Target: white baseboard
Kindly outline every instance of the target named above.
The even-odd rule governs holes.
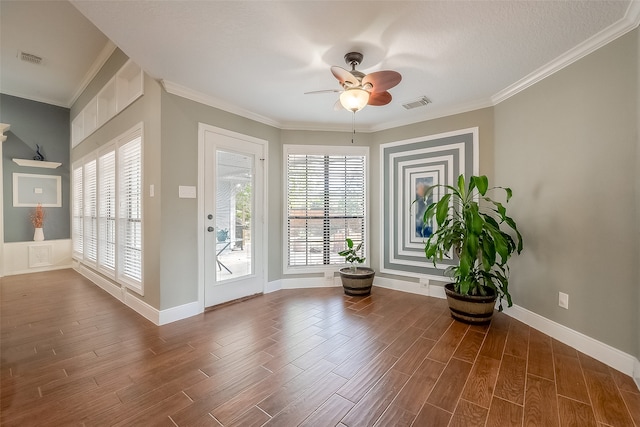
[[[198,301],[189,303],[159,311],[158,325],[163,325],[197,315],[203,312],[201,305]]]
[[[394,279],[376,276],[374,280],[374,285],[377,286],[389,289],[398,290],[404,292],[445,299],[446,297],[444,287],[439,284],[434,284],[434,281],[430,281],[425,279],[418,283],[416,282],[410,282],[403,280]]]
[[[128,291],[126,287],[119,285],[100,275],[91,269],[81,264],[76,262],[73,267],[76,271],[117,299],[153,323],[158,326],[187,318],[202,313],[202,309],[197,301],[174,307],[164,310],[159,310],[146,303]]]
[[[82,264],[78,263],[74,263],[74,269],[80,274],[114,297],[124,303],[123,289],[125,289],[121,286],[112,282],[98,274],[91,269]]]
[[[294,278],[287,278],[281,279],[275,282],[269,282],[266,288],[278,290],[277,288],[282,289],[298,289],[341,286],[341,284],[339,276],[332,277],[316,277]],[[273,292],[271,289],[269,292]],[[265,292],[268,293],[266,289]]]
[[[74,267],[76,271],[105,291],[153,323],[157,325],[159,324],[159,311],[130,294],[127,291],[126,287],[119,285],[100,275],[84,265],[80,264],[76,264]]]
[[[148,304],[138,298],[131,293],[129,293],[126,287],[122,287],[124,294],[124,304],[138,313],[156,325],[160,326],[160,311]]]
[[[271,282],[267,282],[265,286],[264,291],[265,294],[274,292],[282,289],[282,280],[276,280]]]
[[[609,366],[634,378],[640,389],[640,362],[633,356],[590,337],[546,318],[519,306],[515,305],[509,308],[505,307],[504,313],[548,335]]]

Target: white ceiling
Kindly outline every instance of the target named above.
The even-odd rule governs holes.
[[[332,64],[348,68],[342,57],[349,51],[361,51],[365,57],[358,69],[366,73],[388,69],[400,72],[404,80],[390,91],[394,99],[388,106],[369,106],[355,115],[356,128],[362,131],[378,130],[493,105],[639,25],[640,2],[636,0],[528,1],[188,1],[71,1],[76,10],[66,2],[1,1],[0,5],[2,46],[1,92],[69,107],[111,48],[101,32],[153,77],[163,81],[168,91],[285,129],[347,130],[352,126],[352,112],[333,110],[338,93],[308,94],[304,92],[326,89],[341,89],[329,69]],[[19,49],[45,57],[45,71],[38,75],[33,64],[21,63],[15,57]],[[408,111],[401,105],[426,95],[433,103]],[[90,20],[100,31],[96,31],[77,11]]]

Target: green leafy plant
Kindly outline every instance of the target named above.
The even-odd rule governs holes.
[[[355,247],[352,239],[346,238],[345,240],[347,247],[343,250],[337,253],[341,256],[345,257],[346,262],[351,264],[351,269],[355,272],[357,268],[357,264],[361,264],[365,262],[366,257],[360,257],[359,253],[362,248],[362,242]]]
[[[430,188],[425,197],[437,187],[445,188],[447,192],[441,199],[429,205],[424,214],[425,224],[434,219],[436,226],[432,235],[425,242],[425,256],[435,264],[453,252],[458,258],[458,265],[448,267],[446,272],[454,281],[454,291],[464,295],[491,295],[494,291],[499,299],[499,310],[502,311],[502,298],[506,299],[508,306],[512,307],[512,301],[508,286],[509,269],[507,263],[514,252],[520,253],[523,248],[522,236],[518,230],[515,221],[507,215],[505,205],[490,198],[487,193],[501,189],[506,195],[506,203],[512,198],[512,189],[505,187],[488,187],[488,180],[486,176],[471,176],[467,184],[463,175],[459,175],[456,187],[447,185],[439,185]],[[485,201],[481,206],[478,200]],[[507,231],[515,235],[515,239]]]

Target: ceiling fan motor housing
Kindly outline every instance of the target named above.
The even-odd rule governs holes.
[[[344,58],[346,63],[351,66],[354,67],[362,62],[363,58],[363,54],[362,54],[358,52],[350,52],[346,54],[345,54]]]

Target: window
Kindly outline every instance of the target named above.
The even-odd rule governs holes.
[[[142,136],[137,136],[120,148],[120,201],[119,224],[121,237],[119,242],[120,270],[120,278],[126,281],[140,282],[142,273],[142,165],[141,161],[142,149]]]
[[[83,245],[84,251],[84,259],[90,263],[95,264],[97,260],[97,179],[96,175],[97,171],[95,158],[85,164],[84,168],[83,185],[83,197],[84,205],[83,214],[84,218],[83,225],[83,231],[84,241]]]
[[[321,269],[329,265],[342,265],[345,259],[337,254],[344,248],[344,242],[347,237],[357,242],[365,243],[367,226],[366,205],[366,170],[368,149],[360,147],[332,147],[285,145],[286,183],[286,241],[285,270],[291,272],[298,271],[304,266],[306,270]]]
[[[142,175],[142,125],[140,125],[75,164],[72,177],[73,199],[73,238],[74,257],[84,264],[95,267],[107,276],[128,287],[142,294],[142,202],[143,196]]]
[[[99,260],[98,264],[100,268],[106,270],[111,276],[115,270],[115,261],[116,227],[115,223],[116,215],[116,177],[115,148],[111,147],[101,154],[98,159],[98,186],[100,195],[99,204],[98,221],[99,239]]]
[[[81,259],[83,255],[83,191],[83,169],[82,165],[74,165],[72,178],[73,182],[72,211],[72,237],[74,258]]]

